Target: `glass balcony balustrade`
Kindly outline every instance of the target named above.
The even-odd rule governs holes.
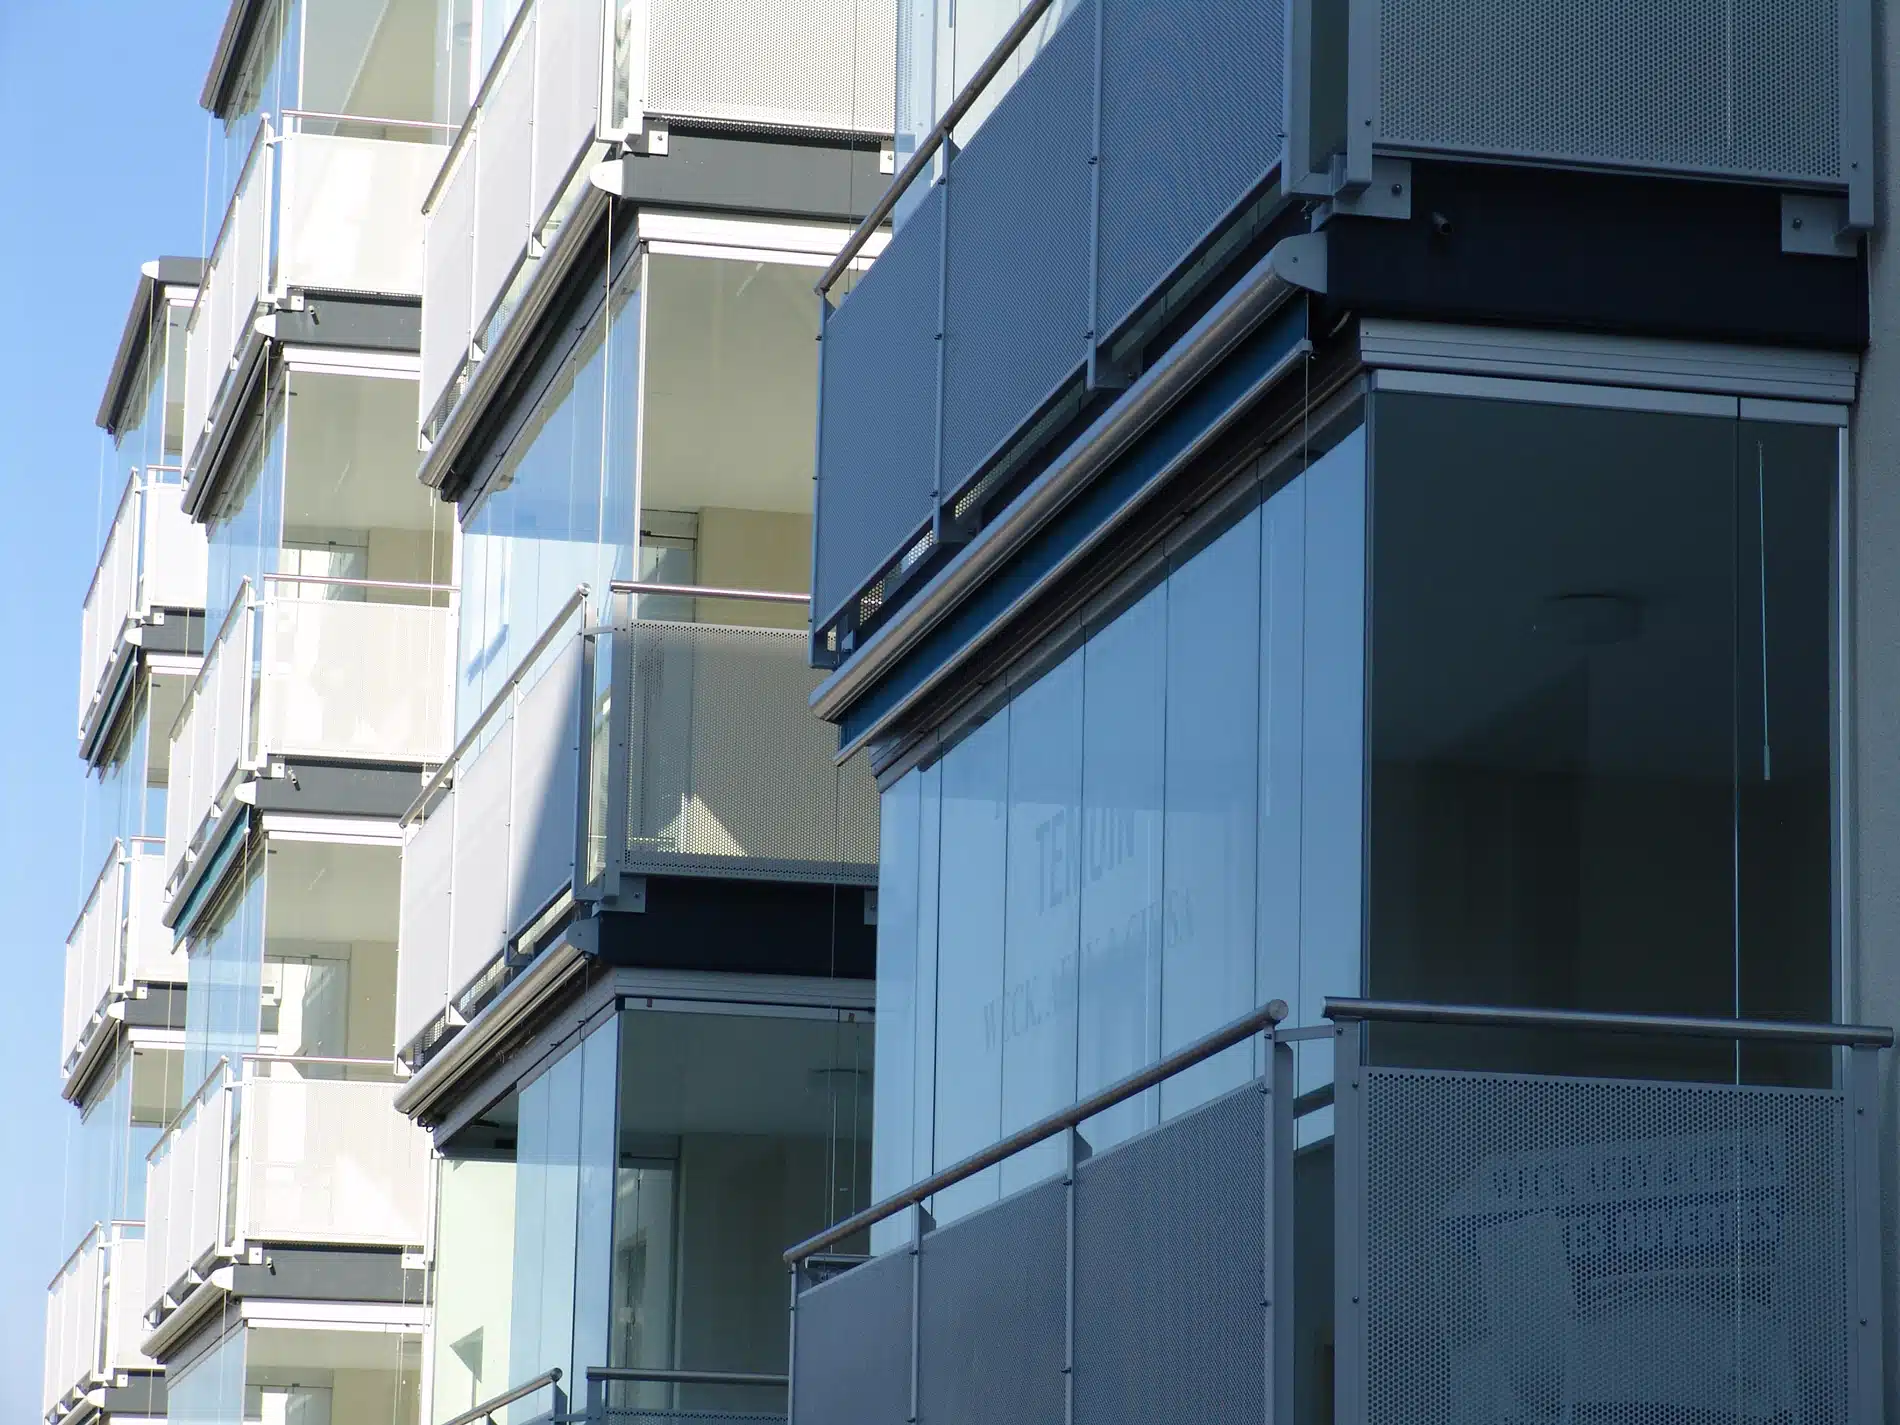
[[[216,1265],[241,1256],[250,1243],[273,1242],[422,1248],[427,1239],[432,1169],[428,1134],[393,1109],[396,1083],[387,1060],[246,1055],[237,1064],[220,1059],[148,1155],[147,1212],[152,1226],[143,1298],[151,1320],[161,1319]]]
[[[117,1004],[136,993],[140,984],[183,984],[186,980],[185,956],[162,919],[165,872],[164,843],[159,837],[136,837],[114,843],[67,941],[63,1007],[62,1068],[68,1075],[84,1055],[86,1045]]]
[[[78,717],[82,737],[97,717],[110,690],[102,686],[123,645],[138,638],[137,630],[162,610],[202,611],[205,602],[207,554],[204,531],[185,515],[181,506],[181,473],[176,467],[148,466],[133,472],[121,496],[82,609]]]
[[[805,662],[803,629],[747,626],[803,607],[803,597],[683,586],[615,583],[606,621],[583,629],[584,596],[577,591],[463,738],[419,802],[404,850],[397,1042],[407,1046],[492,969],[504,950],[566,893],[601,894],[619,877],[652,874],[874,886],[878,873],[876,786],[861,758],[836,766],[834,736],[806,706],[819,676]],[[696,606],[734,622],[716,623],[639,616],[642,606],[691,617]]]
[[[204,847],[240,780],[290,756],[404,763],[441,763],[452,744],[451,701],[456,617],[453,586],[293,574],[264,575],[261,590],[245,578],[224,617],[171,733],[172,782],[167,804],[166,851],[170,877],[175,885]]]
[[[119,1222],[95,1225],[53,1278],[48,1290],[43,1418],[51,1425],[78,1412],[83,1404],[124,1371],[153,1371],[158,1365],[139,1350],[146,1333],[142,1322],[145,1246],[142,1224]]]
[[[891,0],[808,0],[768,7],[737,0],[685,7],[666,0],[528,0],[502,41],[427,199],[420,419],[425,436],[439,432],[477,363],[497,344],[588,192],[589,173],[616,142],[638,143],[645,123],[677,120],[827,135],[888,136],[891,132],[895,8]]]

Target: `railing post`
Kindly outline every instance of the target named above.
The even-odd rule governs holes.
[[[920,1312],[922,1284],[921,1275],[921,1245],[925,1229],[926,1210],[919,1202],[910,1208],[912,1232],[909,1250],[911,1261],[909,1390],[908,1425],[913,1425],[920,1419],[920,1361],[921,1335]]]
[[[1074,1383],[1075,1363],[1076,1282],[1077,1170],[1088,1149],[1077,1126],[1064,1133],[1066,1163],[1063,1181],[1065,1205],[1064,1288],[1064,1328],[1063,1367],[1064,1425],[1073,1425],[1075,1417]]]
[[[1265,1400],[1269,1425],[1281,1425],[1294,1419],[1294,1239],[1294,1184],[1293,1180],[1295,1071],[1293,1046],[1269,1035],[1267,1073],[1262,1086],[1266,1100],[1265,1231],[1266,1257],[1264,1276]]]
[[[633,694],[633,595],[609,593],[611,663],[610,669],[608,762],[605,803],[602,895],[610,901],[619,895],[621,876],[628,860],[631,809],[630,738]]]
[[[585,1394],[586,1419],[593,1425],[599,1425],[605,1421],[607,1408],[605,1399],[607,1382],[591,1374],[586,1377]],[[796,1281],[794,1276],[794,1292],[796,1288]]]
[[[953,197],[951,181],[956,149],[955,140],[946,132],[943,144],[940,184],[944,193],[939,208],[939,259],[937,277],[935,341],[936,349],[932,455],[932,534],[938,546],[944,543],[944,421],[948,336],[947,286],[950,257],[950,209]]]
[[[1849,1262],[1848,1401],[1847,1419],[1854,1422],[1877,1422],[1884,1417],[1884,1317],[1881,1276],[1881,1181],[1879,1091],[1879,1048],[1857,1044],[1847,1053],[1844,1152],[1847,1258]]]
[[[1365,1080],[1365,1024],[1358,1020],[1338,1021],[1334,1070],[1335,1094],[1334,1170],[1335,1176],[1335,1425],[1365,1425],[1367,1418],[1367,1305],[1366,1301],[1367,1131]]]

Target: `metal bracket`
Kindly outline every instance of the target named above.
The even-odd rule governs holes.
[[[1334,159],[1330,195],[1317,207],[1312,224],[1316,230],[1334,216],[1368,217],[1404,221],[1412,217],[1413,178],[1411,161],[1403,159],[1376,157],[1372,161],[1373,179],[1367,186],[1355,190],[1346,183],[1344,157]]]
[[[1845,258],[1854,258],[1859,252],[1859,234],[1849,226],[1848,204],[1845,199],[1815,194],[1782,194],[1780,201],[1780,244],[1782,253]]]
[[[643,913],[647,910],[647,878],[643,875],[631,874],[621,876],[618,896],[613,907],[616,911]]]
[[[881,175],[894,175],[896,171],[894,143],[886,142],[879,147],[879,171]]]
[[[630,146],[634,152],[647,156],[663,157],[669,154],[670,132],[667,121],[648,119],[643,124],[640,133],[633,138]]]

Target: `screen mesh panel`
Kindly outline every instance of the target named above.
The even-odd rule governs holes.
[[[1381,141],[1407,147],[1752,176],[1824,180],[1842,179],[1837,0],[1578,0],[1567,4],[1525,5],[1515,0],[1383,0],[1380,5]]]
[[[1071,12],[951,166],[948,191],[943,446],[943,491],[957,493],[1008,435],[1083,364],[1087,352],[1091,117],[1095,15],[1092,0]]]
[[[1066,1189],[1058,1180],[1028,1190],[923,1237],[919,1285],[919,1418],[923,1425],[1020,1425],[1061,1420],[1064,1406],[1063,1366],[1066,1307]]]
[[[1420,1421],[1589,1421],[1617,1425],[1678,1425],[1721,1420],[1845,1421],[1847,1404],[1844,1102],[1832,1092],[1379,1069],[1366,1071],[1368,1420],[1376,1424]]]
[[[835,766],[836,733],[809,713],[808,699],[820,676],[807,663],[804,631],[640,621],[632,626],[627,866],[635,869],[771,875],[791,879],[874,881],[877,801],[862,788],[843,794],[852,777],[871,780],[863,765]],[[863,824],[844,829],[847,814]]]
[[[1100,336],[1105,340],[1218,222],[1261,183],[1280,158],[1285,87],[1285,0],[1265,0],[1243,5],[1179,5],[1163,0],[1103,0],[1100,215],[1098,301]]]
[[[820,421],[813,607],[814,620],[822,625],[931,520],[937,437],[938,291],[941,278],[943,189],[933,187],[903,228],[825,324],[821,344]]]
[[[799,1294],[796,1307],[791,1425],[904,1425],[910,1414],[912,1258],[906,1249],[885,1255]]]
[[[1129,1425],[1158,1420],[1236,1421],[1265,1419],[1266,1180],[1266,1096],[1255,1082],[1080,1165],[1076,1187],[1074,1419],[1077,1425]]]
[[[891,134],[894,109],[896,8],[894,0],[786,0],[763,6],[744,0],[651,0],[649,25],[649,108],[659,115],[707,117],[731,122]]]

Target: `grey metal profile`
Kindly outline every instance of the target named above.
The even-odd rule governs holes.
[[[793,592],[748,590],[735,588],[667,584],[644,581],[627,581],[615,580],[609,585],[612,593],[657,596],[720,599],[737,601],[809,605],[809,595]]]
[[[816,1254],[1012,1156],[1077,1126],[1257,1034],[1270,1032],[1290,1014],[1287,1001],[1274,999],[1137,1071],[849,1217],[787,1250],[782,1257],[793,1268]]]
[[[478,1404],[446,1421],[443,1425],[473,1425],[473,1422],[490,1420],[495,1411],[551,1386],[557,1389],[564,1373],[558,1366]]]
[[[1890,1048],[1896,1040],[1893,1028],[1852,1024],[1814,1023],[1638,1013],[1616,1013],[1328,997],[1322,1014],[1337,1023],[1396,1022],[1462,1027],[1649,1034],[1737,1041],[1798,1043],[1855,1048]]]
[[[136,367],[143,353],[157,305],[163,301],[166,287],[196,288],[202,280],[204,261],[198,258],[166,256],[144,264],[95,419],[97,425],[116,437],[121,427],[121,418]]]
[[[885,222],[913,181],[923,172],[960,122],[1050,7],[1054,0],[1031,0],[974,74],[947,106],[944,113],[847,240],[813,289],[823,298],[850,267],[872,235]]]

